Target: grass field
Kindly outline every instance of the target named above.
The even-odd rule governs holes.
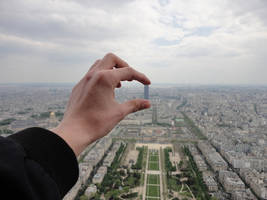
[[[160,197],[160,186],[158,185],[148,185],[147,188],[146,195],[149,197]]]
[[[149,162],[148,169],[149,170],[153,170],[158,171],[159,169],[159,163],[157,162]]]
[[[159,155],[159,154],[158,150],[149,150],[149,154],[152,155],[156,155],[154,156],[158,155]]]
[[[150,155],[149,160],[150,161],[152,161],[157,162],[159,159],[158,155]]]
[[[160,179],[159,175],[149,174],[148,175],[148,179],[147,184],[152,185],[150,184],[159,185],[160,183]]]
[[[146,191],[146,200],[159,200],[160,198],[160,175],[156,174],[148,174],[147,178]],[[157,150],[149,150],[148,166],[148,170],[160,171],[159,170],[159,151]]]
[[[149,153],[148,166],[148,170],[154,170],[158,171],[159,169],[159,154],[158,150],[150,150]]]

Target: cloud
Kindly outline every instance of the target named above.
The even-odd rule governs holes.
[[[0,78],[1,82],[38,81],[35,77],[41,72],[43,81],[68,82],[78,81],[81,75],[86,72],[95,59],[103,57],[105,53],[110,52],[116,53],[139,70],[149,75],[154,82],[195,83],[267,83],[261,72],[267,62],[266,58],[267,24],[267,4],[265,0],[246,1],[194,0],[183,1],[167,0],[100,0],[85,1],[79,0],[54,0],[46,1],[42,0],[26,1],[5,0],[0,2],[0,67],[1,71]],[[20,79],[18,73],[22,70],[25,77]],[[60,79],[54,74],[55,72],[60,75]]]

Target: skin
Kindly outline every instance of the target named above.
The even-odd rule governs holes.
[[[150,80],[143,74],[135,70],[131,67],[123,60],[117,56],[111,53],[105,55],[103,59],[97,60],[86,74],[73,89],[63,119],[59,125],[51,130],[65,140],[77,156],[90,144],[96,140],[108,134],[116,125],[119,122],[126,116],[131,113],[151,107],[150,106],[150,101],[143,99],[134,99],[123,103],[119,103],[116,101],[114,92],[115,88],[121,87],[121,81],[129,81],[136,80],[146,85],[150,85]]]

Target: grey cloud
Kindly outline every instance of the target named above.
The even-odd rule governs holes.
[[[95,18],[89,14],[87,17],[95,23],[86,22],[81,13],[68,13],[60,12],[60,9],[56,10],[51,9],[51,11],[46,9],[42,10],[40,7],[32,8],[26,4],[21,3],[21,1],[11,1],[9,2],[5,1],[0,3],[0,33],[9,34],[41,41],[52,41],[62,43],[68,43],[69,40],[76,40],[76,44],[79,44],[81,40],[89,40],[100,41],[122,37],[127,33],[124,31],[122,26],[120,30],[113,29],[112,24],[112,19],[108,13],[102,15],[101,17],[101,21],[105,20],[105,24],[98,23],[100,18]],[[131,1],[122,1],[101,1],[84,1],[73,1],[89,6],[96,7],[103,10],[107,7],[118,7]],[[54,17],[54,14],[62,16],[64,20]],[[104,12],[112,12],[113,11],[108,9]],[[101,6],[103,2],[103,6]]]
[[[75,64],[88,63],[89,65],[89,62],[98,58],[98,56],[92,52],[87,52],[86,50],[82,49],[75,49],[77,50],[69,49],[65,49],[61,47],[50,47],[44,48],[43,45],[39,45],[20,42],[15,40],[11,41],[3,40],[0,39],[0,57],[7,57],[11,55],[16,57],[17,56],[23,56],[31,58],[32,57],[41,57],[41,58],[49,61],[50,62],[63,64],[67,66],[68,65]]]
[[[225,57],[233,57],[240,56],[240,53],[234,50],[230,50],[228,49],[226,50],[218,46],[214,46],[214,47],[209,46],[209,48],[205,47],[196,47],[188,49],[185,51],[181,50],[178,54],[177,52],[177,56],[184,56],[189,58],[204,57]]]
[[[245,1],[241,0],[237,0],[235,1],[228,1],[228,7],[233,10],[235,15],[240,16],[247,14],[252,14],[256,16],[262,21],[265,26],[267,26],[267,1],[265,0],[249,0]]]
[[[30,1],[1,0],[0,5],[0,65],[1,69],[0,80],[8,81],[8,77],[4,74],[15,78],[10,78],[11,82],[20,76],[21,71],[27,75],[23,81],[37,80],[30,72],[35,71],[34,75],[42,74],[42,82],[46,79],[50,81],[57,80],[56,74],[61,74],[60,81],[77,81],[79,77],[95,59],[100,58],[108,51],[113,51],[124,58],[131,64],[135,65],[152,77],[152,82],[163,82],[196,81],[208,83],[228,81],[232,83],[255,81],[260,82],[266,82],[263,76],[267,62],[266,57],[267,52],[266,43],[267,38],[266,33],[267,9],[266,0],[228,1],[220,7],[214,4],[222,1],[201,1],[196,0],[186,1],[179,1],[183,6],[172,7],[175,1],[161,0],[157,1],[107,0],[72,0],[50,1],[40,0]],[[190,9],[189,14],[185,8]],[[204,13],[201,9],[207,9]]]
[[[107,9],[120,9],[127,4],[133,2],[137,0],[112,0],[114,1],[106,0],[92,0],[88,1],[84,0],[69,0],[71,1],[79,4],[83,6],[89,7],[93,7]]]
[[[54,19],[48,16],[45,13],[41,14],[34,15],[34,17],[28,14],[24,15],[18,15],[14,14],[14,15],[10,13],[9,15],[5,15],[1,14],[0,21],[1,27],[0,25],[0,30],[2,33],[15,35],[23,37],[30,38],[37,40],[46,41],[46,40],[59,42],[65,39],[77,40],[86,39],[103,40],[105,39],[119,37],[119,36],[115,31],[109,30],[107,33],[106,28],[99,26],[95,26],[83,27],[78,24],[73,24],[70,22],[61,22]]]

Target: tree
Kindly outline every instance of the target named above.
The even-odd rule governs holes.
[[[183,164],[183,160],[181,160],[178,165],[179,167],[180,168],[181,168]]]
[[[80,195],[80,200],[89,200],[89,199],[86,195],[82,195],[81,197]]]

